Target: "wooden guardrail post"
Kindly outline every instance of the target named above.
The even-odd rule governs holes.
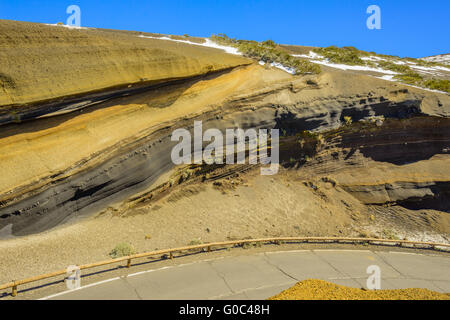
[[[18,292],[17,287],[17,285],[13,285],[12,290],[12,294],[11,292],[12,297],[16,297]]]
[[[208,246],[207,248],[207,252],[211,252],[211,246]]]
[[[131,266],[131,259],[128,259],[127,262],[127,268],[130,268]]]
[[[173,258],[173,254],[171,251],[170,253],[169,256],[170,254],[170,259],[173,260],[174,256]]]

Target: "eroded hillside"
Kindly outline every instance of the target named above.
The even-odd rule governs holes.
[[[72,264],[89,262],[104,257],[115,244],[122,241],[132,242],[139,251],[187,244],[190,240],[210,241],[249,237],[303,235],[337,235],[397,237],[421,240],[448,241],[450,230],[449,211],[450,157],[450,98],[447,94],[428,91],[355,72],[324,68],[320,74],[295,76],[278,68],[216,49],[174,41],[140,37],[133,33],[93,30],[74,30],[61,27],[26,24],[0,22],[0,33],[10,53],[24,50],[3,69],[14,81],[15,87],[4,88],[2,107],[5,117],[14,109],[25,108],[29,119],[15,118],[0,127],[0,230],[2,255],[12,257],[0,265],[6,280],[59,268]],[[281,130],[280,146],[281,170],[276,176],[259,176],[259,165],[217,166],[213,165],[175,166],[169,157],[175,143],[169,138],[176,128],[192,129],[195,120],[203,120],[203,130],[210,128],[276,128]],[[37,251],[40,259],[53,262],[44,266],[23,267],[26,257]],[[95,103],[78,108],[60,98],[90,101],[95,90]],[[52,40],[53,52],[43,47],[41,37]],[[129,84],[141,83],[135,90],[127,91]],[[32,73],[21,75],[21,65]],[[54,256],[63,247],[66,255]],[[19,249],[23,253],[20,257],[13,254]],[[42,101],[57,98],[57,103]]]
[[[59,102],[63,97],[65,101],[83,94],[103,92],[107,89],[112,92],[132,86],[152,85],[163,82],[196,76],[249,63],[247,59],[234,55],[227,55],[223,51],[181,43],[140,37],[136,34],[131,34],[86,28],[80,29],[12,21],[0,20],[0,64],[2,68],[0,74],[0,115],[3,123],[8,116],[18,120],[25,116],[24,111],[29,109],[36,111],[36,105],[28,106],[40,102]]]

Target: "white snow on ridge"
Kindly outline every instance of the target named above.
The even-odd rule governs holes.
[[[390,70],[386,70],[381,68],[377,68],[366,66],[357,65],[353,65],[339,64],[331,63],[327,61],[311,60],[311,62],[323,65],[330,67],[339,69],[344,70],[366,71],[369,71],[381,73],[392,75],[398,74],[399,73]]]
[[[139,37],[146,38],[161,40],[165,40],[178,42],[207,47],[219,49],[223,50],[227,53],[237,55],[242,55],[242,53],[238,51],[238,49],[234,47],[221,45],[214,42],[208,38],[205,38],[205,43],[199,43],[193,42],[186,40],[182,40],[172,39],[166,36],[162,37],[156,37],[140,35]],[[287,67],[277,62],[273,62],[270,66],[278,68],[286,72],[291,74],[295,74],[295,69]],[[259,61],[259,65],[265,65],[264,61]]]
[[[382,61],[382,60],[386,61],[386,59],[379,57],[375,56],[372,56],[368,57],[361,57],[361,60],[370,61]]]
[[[238,55],[242,55],[243,54],[239,52],[237,48],[229,46],[220,45],[214,42],[207,38],[206,37],[205,42],[203,45],[209,47],[224,50],[226,53]]]
[[[398,65],[405,65],[410,64],[403,61],[393,60],[392,60],[391,62]]]
[[[438,70],[442,70],[445,71],[450,72],[450,68],[439,66],[434,66],[433,68]]]
[[[427,67],[423,66],[411,65],[410,67],[420,70],[424,72],[429,71],[435,71],[440,70],[450,72],[450,68],[449,68],[438,66]]]
[[[285,66],[281,64],[276,62],[272,62],[270,66],[278,68],[286,72],[291,74],[295,74],[295,69],[288,67]]]
[[[441,54],[443,55],[439,55],[427,57],[421,58],[421,60],[429,61],[431,62],[446,63],[450,63],[450,54]]]
[[[333,63],[321,56],[311,51],[308,55],[302,54],[293,54],[292,56],[296,57],[307,58],[311,62],[322,65],[343,70],[368,71],[382,73],[386,75],[378,78],[386,80],[394,81],[391,75],[395,75],[399,73],[391,70],[384,69],[380,67],[374,67],[357,65],[353,65],[339,64]],[[399,61],[399,60],[383,58],[375,56],[370,56],[368,57],[361,57],[362,60],[367,61],[371,61],[375,62],[382,61],[388,61],[398,65],[405,65],[424,73],[430,74],[435,76],[439,75],[439,71],[445,71],[450,72],[450,68],[439,66],[435,66],[427,67],[418,65],[412,61]]]
[[[323,59],[324,57],[312,51],[310,51],[308,55],[302,54],[292,54],[293,57],[299,57],[311,59]]]
[[[96,28],[74,26],[61,24],[44,24],[50,26],[64,27],[70,29],[94,29]]]
[[[206,47],[214,48],[222,50],[226,52],[227,53],[237,55],[243,55],[237,50],[239,49],[229,46],[220,45],[214,42],[207,38],[203,39],[206,41],[203,43],[198,43],[186,40],[171,39],[171,38],[165,36],[161,37],[156,37],[140,35],[139,37],[146,38],[148,38],[160,40],[165,40],[177,42]]]
[[[385,74],[382,76],[373,76],[376,78],[388,81],[397,82],[401,83],[393,77],[399,73],[389,70],[383,69],[379,67],[377,68],[373,67],[356,65],[354,66],[342,64],[337,64],[329,62],[328,59],[320,60],[316,60],[325,58],[319,55],[318,55],[311,51],[310,51],[309,55],[301,54],[293,55],[291,56],[297,57],[308,58],[310,62],[326,66],[343,70],[370,71],[376,72]],[[390,61],[397,64],[404,64],[409,66],[409,67],[418,69],[425,73],[433,73],[429,71],[435,71],[439,70],[450,71],[448,68],[436,66],[431,67],[427,67],[417,66],[416,63],[408,61],[408,62],[399,61],[391,60],[374,56],[364,57],[360,58],[366,61]],[[447,94],[449,93],[441,91],[402,83],[403,85],[405,85],[423,90],[440,93]]]
[[[323,59],[324,57],[317,54],[312,51],[310,51],[308,55],[302,54],[294,54],[291,56],[306,58],[310,59],[310,62],[323,65],[330,67],[339,69],[344,70],[369,71],[376,72],[393,75],[398,74],[398,73],[390,70],[386,70],[381,68],[376,68],[367,66],[353,65],[340,64],[332,63],[327,60],[322,61],[317,59]],[[363,60],[383,60],[383,59],[376,57],[364,57]]]

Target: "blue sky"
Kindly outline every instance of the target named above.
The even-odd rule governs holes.
[[[95,0],[66,1],[62,0],[0,0],[0,19],[5,19],[46,23],[67,22],[66,8],[73,3],[81,7],[81,26],[175,34],[187,34],[195,36],[209,36],[214,33],[222,33],[241,39],[262,40],[271,39],[278,43],[320,46],[354,46],[363,50],[403,56],[420,57],[450,52],[450,0],[444,0],[383,0],[290,0],[250,0],[246,1],[222,0],[189,0],[179,1],[162,0],[158,1],[116,0],[99,1]],[[366,26],[366,21],[369,16],[366,12],[367,7],[374,4],[381,8],[381,30],[369,30]]]

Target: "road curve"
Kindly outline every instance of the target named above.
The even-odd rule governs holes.
[[[261,253],[243,256],[225,257],[140,272],[91,284],[43,298],[59,300],[76,299],[188,299],[265,299],[278,293],[299,281],[310,278],[327,280],[334,283],[358,288],[365,287],[369,274],[366,273],[368,266],[375,265],[381,269],[381,289],[423,288],[446,293],[450,292],[450,256],[443,255],[363,250],[302,250]]]

